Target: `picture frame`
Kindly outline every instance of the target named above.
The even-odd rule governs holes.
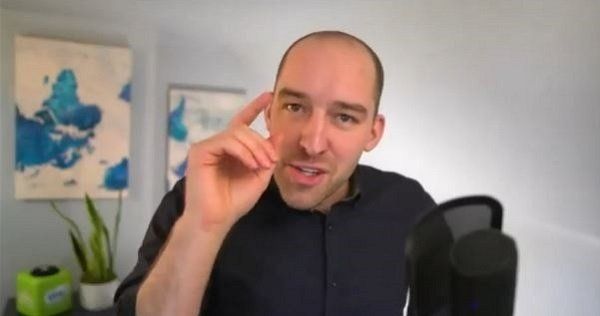
[[[130,48],[125,47],[101,45],[30,36],[18,35],[15,39],[15,167],[14,172],[15,198],[19,200],[44,199],[82,199],[86,193],[93,198],[116,198],[120,195],[127,196],[128,178],[131,99],[132,56]]]
[[[167,183],[168,189],[172,188],[178,180],[184,176],[187,165],[187,152],[192,144],[212,136],[225,129],[230,120],[241,108],[245,104],[246,90],[238,88],[230,88],[201,85],[179,84],[172,84],[168,86],[167,97],[168,110],[167,121]]]

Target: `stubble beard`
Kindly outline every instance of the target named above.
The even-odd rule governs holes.
[[[285,174],[284,167],[279,165],[274,172],[274,179],[279,191],[281,197],[287,206],[299,210],[312,210],[326,211],[330,206],[323,205],[325,200],[326,200],[333,195],[349,181],[348,179],[340,179],[336,182],[335,179],[326,179],[327,183],[320,184],[312,188],[308,188],[302,193],[300,189],[296,189],[294,184],[290,183]]]

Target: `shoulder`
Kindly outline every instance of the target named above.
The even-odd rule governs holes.
[[[394,205],[400,208],[408,208],[420,212],[427,211],[435,206],[435,202],[430,195],[417,180],[392,171],[384,171],[370,166],[362,165],[358,165],[357,173],[361,195],[371,201],[380,201],[388,205]]]
[[[368,190],[378,186],[379,189],[393,187],[395,190],[402,189],[402,191],[421,192],[425,192],[423,186],[416,180],[392,171],[384,171],[371,166],[363,165],[358,165],[357,172],[361,188]]]

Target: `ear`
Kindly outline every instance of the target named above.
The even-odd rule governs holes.
[[[265,107],[263,114],[265,121],[266,127],[269,132],[271,131],[271,110],[274,100],[272,99],[270,103]]]
[[[370,131],[370,135],[367,143],[365,144],[364,151],[370,151],[375,148],[381,139],[384,131],[385,125],[385,120],[384,115],[378,114],[374,120]]]

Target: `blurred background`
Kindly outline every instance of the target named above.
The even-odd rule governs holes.
[[[276,68],[283,51],[297,38],[314,30],[333,29],[349,32],[365,40],[380,55],[386,74],[381,110],[388,120],[384,137],[378,148],[363,157],[362,162],[418,179],[437,202],[468,194],[490,194],[501,201],[505,209],[505,231],[517,239],[520,258],[515,315],[596,315],[600,309],[600,93],[600,2],[579,0],[435,1],[262,1],[2,0],[0,8],[0,97],[0,296],[3,304],[14,295],[15,273],[42,263],[53,263],[78,271],[64,223],[49,211],[48,201],[23,201],[14,199],[14,36],[27,35],[106,45],[129,46],[133,61],[129,185],[129,194],[124,203],[116,265],[117,275],[123,279],[136,262],[137,250],[153,212],[166,191],[167,86],[176,83],[245,89],[247,100],[272,87]],[[64,212],[80,221],[86,217],[81,201],[61,202]],[[99,200],[98,206],[108,219],[113,219],[115,200]],[[264,132],[262,121],[254,127]]]

